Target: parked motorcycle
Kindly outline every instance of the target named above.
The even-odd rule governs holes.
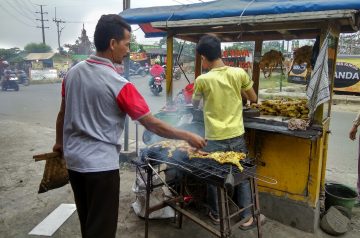
[[[138,75],[145,76],[146,74],[144,67],[139,63],[138,62],[130,61],[129,74],[132,75]]]
[[[18,79],[15,73],[11,71],[12,72],[8,71],[7,73],[6,71],[4,78],[1,83],[2,89],[2,91],[7,91],[8,89],[12,89],[16,91],[19,91],[19,87],[18,82],[17,84]]]
[[[158,96],[161,91],[162,93],[162,81],[164,80],[163,76],[155,76],[155,78],[154,76],[151,84],[150,82],[150,89],[153,94],[153,95]]]
[[[177,80],[181,79],[181,75],[182,73],[179,67],[174,67],[173,72],[173,78]]]
[[[180,78],[181,80],[181,75],[182,73],[180,69],[180,67],[176,66],[174,66],[173,71],[173,79],[179,80]],[[162,66],[166,72],[166,65],[162,65]]]
[[[17,76],[18,80],[17,83],[20,84],[25,85],[23,86],[28,86],[30,83],[29,79],[27,75],[24,70],[20,70],[17,72]]]

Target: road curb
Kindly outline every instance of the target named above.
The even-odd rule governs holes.
[[[120,152],[119,158],[119,162],[122,163],[126,162],[127,163],[131,162],[131,160],[136,158],[137,156],[136,151],[134,150],[130,151],[124,151]]]

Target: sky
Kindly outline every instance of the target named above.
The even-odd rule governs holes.
[[[0,0],[0,48],[9,48],[18,47],[22,50],[25,45],[32,42],[37,43],[42,43],[42,30],[36,26],[41,26],[41,22],[35,19],[40,19],[40,9],[39,5],[45,5],[42,10],[49,13],[44,15],[44,19],[48,20],[44,25],[50,29],[45,29],[45,38],[46,44],[51,46],[54,52],[58,48],[57,37],[57,31],[56,24],[52,21],[55,17],[55,6],[56,8],[56,18],[66,22],[60,25],[64,27],[61,34],[61,46],[67,43],[74,44],[76,39],[80,36],[83,25],[91,41],[93,41],[93,34],[97,21],[102,14],[121,13],[123,5],[123,0]],[[210,0],[161,0],[156,1],[146,0],[131,0],[130,4],[131,8],[174,5],[187,4],[212,1]],[[139,26],[132,26],[138,42],[144,44],[152,44],[159,41],[159,38],[145,38],[141,29],[137,30]]]

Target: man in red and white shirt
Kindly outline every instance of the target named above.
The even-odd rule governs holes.
[[[62,101],[56,124],[56,141],[53,151],[62,151],[69,171],[69,178],[73,191],[81,226],[82,236],[87,238],[92,237],[113,238],[116,234],[119,202],[119,187],[120,183],[119,170],[120,137],[124,128],[125,116],[129,115],[131,119],[139,121],[145,128],[163,137],[186,140],[189,144],[196,148],[202,148],[205,144],[205,140],[199,136],[186,131],[176,129],[155,118],[151,113],[147,104],[134,85],[119,75],[114,67],[114,63],[122,64],[123,58],[129,54],[130,34],[131,28],[120,16],[113,14],[102,16],[98,21],[94,35],[94,40],[97,51],[95,55],[71,68],[64,79],[62,87]]]

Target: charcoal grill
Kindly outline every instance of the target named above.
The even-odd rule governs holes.
[[[256,166],[253,160],[247,158],[240,162],[245,170],[241,171],[235,166],[230,166],[226,164],[222,164],[210,159],[196,159],[198,158],[189,159],[187,153],[179,150],[173,151],[169,158],[169,149],[160,147],[150,147],[142,150],[140,160],[134,162],[138,170],[145,170],[147,177],[143,179],[146,186],[145,228],[145,237],[148,238],[149,218],[150,213],[166,206],[171,206],[177,213],[177,222],[180,229],[182,225],[182,217],[184,215],[218,237],[224,238],[230,236],[232,230],[236,228],[241,224],[247,221],[248,217],[237,222],[233,222],[234,218],[247,208],[251,208],[253,216],[257,217],[257,234],[259,238],[262,237],[261,231],[259,203],[256,179],[265,180],[270,183],[276,183],[269,178],[262,178],[256,175]],[[220,226],[219,230],[210,225],[193,214],[184,208],[184,195],[185,179],[180,180],[180,189],[179,193],[174,191],[175,196],[166,200],[161,204],[155,207],[149,207],[149,202],[150,194],[154,187],[160,184],[153,185],[152,180],[153,175],[158,173],[153,167],[163,163],[171,165],[182,171],[185,176],[190,175],[217,187],[218,195]],[[251,189],[252,203],[247,207],[241,209],[239,208],[234,212],[230,213],[229,203],[233,203],[227,192],[225,182],[230,170],[234,178],[234,187],[245,180],[249,180]],[[167,180],[161,184],[167,185]]]

